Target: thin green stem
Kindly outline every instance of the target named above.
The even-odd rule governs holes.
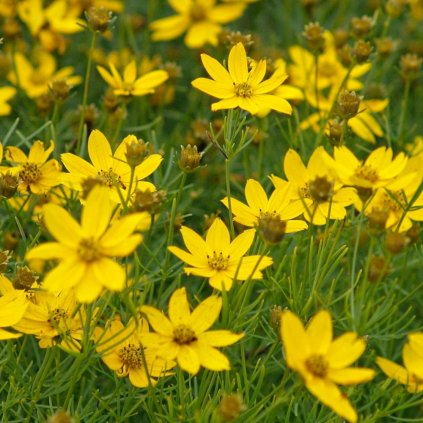
[[[404,133],[404,129],[406,121],[408,100],[409,100],[410,86],[410,81],[407,80],[405,83],[405,88],[404,93],[401,104],[401,112],[399,121],[398,138],[399,143],[401,144],[403,143]]]
[[[232,206],[231,196],[230,177],[230,158],[226,158],[225,161],[225,173],[226,189],[226,193],[228,201],[229,219],[230,231],[232,240],[235,236],[235,232],[233,219]]]

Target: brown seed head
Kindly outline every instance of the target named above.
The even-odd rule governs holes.
[[[326,178],[326,176],[321,177],[316,177],[310,184],[309,188],[311,197],[318,203],[320,203],[328,201],[332,198],[333,194],[333,187],[334,183]]]
[[[31,288],[34,283],[38,280],[38,276],[37,276],[26,266],[22,266],[24,267],[18,267],[17,270],[16,274],[12,282],[13,285],[15,289],[23,290],[27,290]]]
[[[62,102],[68,98],[70,94],[71,87],[67,83],[65,80],[57,80],[52,82],[50,86],[50,90],[52,97],[53,101],[57,101]]]
[[[249,33],[241,33],[240,31],[224,30],[219,34],[219,42],[225,45],[230,48],[234,46],[239,43],[242,43],[247,50],[254,42],[253,36]]]
[[[271,244],[276,244],[280,242],[283,238],[285,234],[286,230],[286,221],[281,220],[280,215],[263,214],[259,219],[258,227],[257,228],[263,239],[266,243]]]

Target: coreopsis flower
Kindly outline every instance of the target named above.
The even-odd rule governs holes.
[[[307,389],[324,404],[346,420],[353,423],[357,421],[357,414],[344,393],[336,385],[351,385],[365,382],[370,380],[376,375],[373,369],[354,367],[348,367],[362,355],[366,347],[366,342],[353,332],[348,332],[333,340],[332,320],[329,312],[322,310],[316,313],[305,328],[299,317],[290,311],[284,310],[281,315],[280,335],[284,348],[287,366],[299,373],[302,378]]]
[[[96,350],[100,355],[104,363],[120,377],[124,377],[128,376],[131,383],[135,386],[141,388],[156,384],[159,377],[169,374],[169,370],[177,363],[171,360],[165,360],[157,356],[155,348],[147,348],[143,346],[144,335],[150,332],[147,321],[142,318],[136,322],[132,318],[125,327],[119,319],[115,318],[105,329],[100,328],[96,328],[94,335],[96,343]]]
[[[277,189],[283,188],[288,183],[290,187],[291,205],[295,210],[302,205],[304,218],[308,221],[316,225],[322,225],[326,223],[327,219],[334,219],[338,220],[343,219],[346,215],[345,207],[354,203],[357,197],[355,189],[350,187],[344,187],[340,181],[333,167],[331,159],[322,147],[318,147],[313,153],[306,168],[301,158],[295,150],[291,149],[286,153],[284,160],[284,171],[287,178],[288,182],[272,174],[271,179]]]
[[[38,51],[36,58],[37,65],[36,67],[20,52],[15,53],[14,57],[15,67],[8,73],[8,78],[15,86],[19,86],[30,98],[38,97],[49,92],[49,88],[54,81],[65,81],[70,86],[79,85],[83,79],[79,76],[73,76],[74,68],[69,66],[57,70],[57,66],[56,59],[52,55],[45,51]]]
[[[288,185],[274,190],[269,198],[260,183],[253,179],[249,179],[246,184],[245,189],[245,196],[247,204],[245,204],[236,199],[231,198],[231,208],[234,215],[234,221],[248,227],[260,227],[261,221],[271,217],[277,217],[286,224],[285,229],[285,233],[291,233],[307,229],[307,223],[301,220],[292,220],[296,217],[303,213],[303,206],[299,203],[292,205],[290,199],[290,191]],[[221,202],[227,207],[229,207],[228,198],[226,196]]]
[[[85,309],[81,307],[77,310],[77,304],[75,298],[75,293],[73,289],[69,289],[54,293],[37,289],[33,291],[29,291],[30,297],[30,301],[28,301],[28,307],[23,317],[14,327],[17,331],[27,334],[34,335],[39,341],[40,348],[49,348],[54,346],[58,346],[67,351],[75,352],[80,351],[86,317]]]
[[[55,148],[52,140],[49,146],[46,150],[42,141],[35,141],[30,150],[28,156],[19,148],[14,146],[8,146],[6,150],[6,158],[12,165],[10,172],[17,175],[19,180],[18,190],[22,192],[30,192],[36,194],[42,194],[47,192],[53,187],[60,183],[60,164],[54,159],[47,160]]]
[[[172,0],[168,0],[169,5],[178,13],[176,15],[160,19],[155,21],[150,24],[150,28],[153,32],[152,37],[154,41],[170,40],[178,37],[187,31],[184,40],[185,44],[190,48],[198,48],[210,43],[215,46],[218,44],[218,35],[222,30],[222,25],[239,18],[242,14],[246,6],[240,3],[224,5],[216,5],[216,0],[188,0],[184,1]]]
[[[0,90],[0,116],[5,116],[10,114],[12,110],[11,106],[7,102],[12,99],[15,95],[16,93],[16,89],[12,87],[1,87]]]
[[[12,291],[3,294],[0,298],[0,340],[12,339],[17,338],[21,336],[21,334],[8,331],[3,328],[11,327],[19,322],[22,318],[27,308],[28,304],[24,296],[20,295],[18,292]]]
[[[108,10],[115,12],[122,12],[125,3],[121,0],[68,0],[70,6],[70,10],[76,9],[78,11],[74,13],[79,16],[85,11],[88,11],[90,8],[95,7],[97,8],[102,7]]]
[[[137,67],[135,61],[131,61],[125,68],[123,74],[123,78],[112,63],[109,63],[110,73],[103,66],[97,66],[98,71],[102,77],[113,89],[114,94],[120,96],[143,96],[154,92],[155,88],[162,84],[162,83],[168,79],[168,73],[163,70],[156,70],[145,74],[137,78]]]
[[[113,257],[125,257],[132,253],[142,240],[142,236],[133,233],[143,216],[137,213],[126,216],[109,224],[114,208],[106,188],[97,185],[89,194],[83,209],[80,224],[62,207],[52,204],[48,204],[43,208],[45,225],[56,241],[40,244],[28,252],[26,256],[27,260],[39,259],[44,260],[56,259],[60,263],[46,274],[42,286],[47,290],[53,292],[74,288],[77,302],[92,303],[101,293],[104,288],[114,291],[124,290],[126,277],[124,268],[115,261]]]
[[[211,109],[214,111],[225,109],[233,109],[238,107],[247,111],[253,115],[264,109],[271,109],[285,114],[290,115],[292,111],[290,104],[283,98],[272,93],[286,80],[287,75],[277,70],[273,74],[269,79],[264,80],[266,72],[266,60],[260,60],[252,70],[249,70],[249,66],[245,49],[242,43],[237,43],[230,51],[228,59],[228,70],[224,67],[215,59],[205,54],[201,55],[202,62],[207,72],[212,79],[204,78],[198,78],[191,82],[195,88],[221,100],[212,104]]]
[[[154,347],[158,356],[166,360],[176,360],[181,369],[195,375],[199,371],[201,366],[212,371],[230,370],[230,363],[227,357],[216,348],[232,345],[245,335],[233,333],[228,330],[208,330],[218,318],[222,307],[222,299],[214,294],[203,301],[191,312],[185,287],[175,290],[169,301],[169,319],[159,310],[151,306],[141,306],[141,312],[145,314],[151,326],[156,333],[144,333],[142,339],[143,345],[147,347]]]
[[[208,278],[211,286],[216,289],[229,291],[232,287],[233,281],[236,280],[243,281],[249,279],[261,279],[263,276],[261,271],[273,263],[270,257],[257,255],[245,256],[251,245],[254,239],[255,233],[255,229],[247,230],[238,236],[231,242],[229,231],[223,222],[218,218],[216,218],[209,229],[205,240],[194,231],[187,227],[182,226],[181,231],[182,237],[189,252],[174,246],[170,246],[169,250],[180,259],[191,267],[184,267],[185,274],[200,276]]]
[[[126,154],[128,145],[138,141],[134,135],[130,135],[124,138],[113,154],[110,143],[102,132],[98,130],[93,130],[88,139],[88,154],[92,164],[72,153],[65,153],[61,155],[62,162],[66,168],[70,173],[63,176],[63,183],[73,189],[81,191],[87,181],[95,181],[107,187],[109,192],[110,198],[117,203],[122,203],[122,196],[125,201],[134,193],[136,189],[155,191],[155,186],[151,183],[142,180],[157,169],[163,159],[161,155],[157,154],[152,154],[144,158],[134,169],[133,174],[131,172],[131,167],[127,162]],[[134,178],[131,184],[131,174]]]
[[[17,9],[20,18],[27,26],[32,36],[37,37],[44,48],[50,51],[58,50],[60,53],[64,53],[66,46],[66,42],[63,34],[73,34],[83,30],[82,21],[78,20],[78,12],[70,7],[67,1],[61,0],[55,0],[44,7],[43,0],[23,0],[18,3]]]
[[[417,332],[409,335],[408,338],[408,342],[404,345],[402,353],[404,366],[399,365],[392,361],[382,357],[377,357],[376,361],[381,370],[389,377],[406,386],[408,391],[412,393],[415,393],[423,391],[423,332]]]

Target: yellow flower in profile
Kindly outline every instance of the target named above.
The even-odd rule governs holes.
[[[377,357],[376,361],[378,365],[385,374],[398,382],[407,386],[407,390],[412,393],[415,393],[423,391],[423,332],[418,332],[408,335],[408,342],[404,345],[402,354],[403,358],[404,367],[397,364],[383,357]]]
[[[13,174],[17,174],[19,179],[18,189],[22,192],[31,192],[35,194],[43,194],[47,192],[53,187],[60,183],[60,165],[55,159],[47,160],[55,148],[52,140],[49,146],[46,150],[42,141],[35,141],[30,150],[28,156],[19,148],[14,146],[8,146],[6,152],[6,158],[11,162],[13,166],[9,171]]]
[[[53,55],[45,51],[39,51],[36,56],[36,61],[39,65],[35,66],[21,53],[17,52],[14,56],[15,67],[8,73],[8,79],[16,86],[20,87],[26,94],[29,98],[34,98],[42,95],[48,93],[50,85],[54,82],[64,80],[68,85],[72,86],[80,84],[83,79],[79,76],[72,76],[74,69],[71,65],[58,70],[56,60]]]
[[[137,77],[137,67],[135,61],[131,61],[125,68],[123,75],[123,78],[112,63],[109,63],[110,73],[103,66],[97,66],[98,71],[102,77],[113,89],[114,94],[120,96],[143,96],[154,92],[154,89],[160,85],[168,79],[168,73],[163,70],[156,70],[145,74],[138,78]]]
[[[65,153],[60,156],[66,169],[71,173],[62,175],[63,183],[70,188],[81,191],[86,181],[95,180],[109,189],[110,199],[117,203],[121,203],[122,199],[117,190],[120,190],[124,199],[128,199],[128,191],[131,187],[131,192],[129,196],[133,194],[136,189],[155,191],[156,189],[153,184],[142,180],[157,169],[163,159],[161,155],[157,154],[152,154],[146,157],[134,169],[133,180],[131,185],[131,166],[127,163],[126,154],[128,145],[134,142],[138,142],[136,137],[132,135],[127,136],[120,144],[113,154],[110,143],[102,132],[98,130],[93,130],[88,139],[88,154],[92,164],[72,153]]]
[[[245,49],[242,43],[238,43],[231,49],[228,59],[228,71],[215,59],[205,54],[201,55],[202,62],[207,72],[212,79],[204,78],[198,78],[191,82],[195,88],[221,100],[212,104],[211,109],[214,111],[225,109],[233,109],[238,107],[247,111],[252,114],[256,114],[264,109],[271,109],[289,115],[291,114],[292,108],[288,102],[283,98],[272,93],[280,86],[288,76],[280,71],[275,71],[269,79],[264,80],[266,72],[266,60],[260,60],[250,71]]]
[[[186,274],[200,276],[209,278],[209,284],[215,289],[228,291],[232,288],[233,280],[243,281],[249,279],[261,279],[263,276],[261,271],[272,264],[272,257],[256,255],[245,256],[253,242],[255,234],[255,229],[247,230],[238,236],[231,242],[229,231],[223,222],[217,217],[207,232],[206,241],[199,235],[188,227],[182,226],[181,231],[182,237],[189,252],[174,246],[170,246],[169,250],[180,259],[190,266],[184,268]]]
[[[336,384],[351,385],[365,382],[374,378],[375,374],[373,369],[354,367],[348,367],[362,355],[366,347],[366,343],[353,332],[348,332],[333,340],[333,334],[332,321],[329,312],[322,310],[313,316],[306,328],[298,317],[290,311],[282,311],[280,333],[284,348],[287,366],[300,374],[308,390],[324,404],[346,420],[353,423],[357,421],[357,414],[344,393],[340,391]]]
[[[25,312],[28,305],[25,296],[20,295],[20,293],[15,291],[11,291],[4,294],[0,297],[0,340],[4,340],[17,338],[21,336],[21,334],[11,332],[3,328],[15,326],[22,318]]]
[[[94,187],[88,196],[82,212],[81,225],[63,208],[53,204],[47,204],[44,208],[44,221],[45,225],[56,241],[41,244],[28,252],[26,256],[27,260],[39,259],[44,260],[57,259],[60,263],[45,276],[42,286],[49,291],[57,292],[74,287],[77,301],[87,303],[93,302],[101,293],[104,288],[114,291],[122,291],[125,286],[126,276],[124,268],[115,261],[113,257],[125,257],[132,253],[142,240],[142,236],[133,232],[144,215],[136,213],[126,216],[108,226],[114,209],[107,189],[103,187]]]
[[[153,31],[152,38],[155,41],[170,40],[178,37],[187,31],[184,41],[189,48],[199,48],[208,43],[216,46],[218,43],[218,35],[222,30],[222,25],[230,22],[240,17],[246,6],[240,3],[224,5],[216,5],[216,0],[168,0],[169,5],[179,14],[160,19],[151,23],[149,28]]]
[[[277,217],[286,223],[285,233],[291,233],[307,229],[307,223],[300,220],[291,220],[303,213],[303,205],[291,204],[290,199],[290,191],[287,186],[274,190],[269,199],[260,183],[253,179],[249,179],[246,184],[245,189],[245,196],[247,205],[231,197],[231,208],[234,215],[234,221],[248,227],[260,227],[260,222],[264,219]],[[229,207],[227,196],[221,202],[227,207]]]
[[[195,375],[200,370],[200,366],[213,371],[230,370],[230,364],[228,358],[216,348],[230,345],[242,338],[245,334],[236,334],[226,330],[208,330],[218,318],[222,307],[222,298],[213,295],[205,299],[191,312],[185,287],[175,290],[169,301],[169,319],[161,311],[151,306],[141,306],[141,312],[145,314],[150,324],[156,333],[144,333],[142,339],[143,345],[155,348],[158,356],[166,360],[176,360],[181,369]]]
[[[147,321],[141,317],[136,324],[135,319],[131,319],[126,327],[122,323],[117,317],[104,329],[97,327],[94,334],[96,345],[96,351],[100,354],[103,361],[109,368],[115,372],[118,377],[124,377],[128,376],[131,383],[137,387],[142,388],[157,384],[157,378],[169,374],[168,370],[176,365],[175,361],[169,360],[167,361],[157,356],[155,348],[145,348],[142,343],[145,335],[149,333],[149,329]]]
[[[1,87],[0,90],[0,116],[5,116],[10,114],[12,110],[11,106],[7,102],[12,99],[15,95],[16,93],[16,89],[12,87]]]
[[[350,187],[343,187],[332,165],[333,160],[322,147],[318,147],[313,153],[306,168],[301,158],[295,150],[289,149],[284,158],[284,171],[287,178],[288,182],[272,174],[271,179],[276,188],[280,189],[289,183],[290,190],[291,206],[296,210],[298,206],[303,206],[303,215],[306,220],[316,225],[322,225],[326,223],[327,219],[335,219],[339,220],[345,218],[346,214],[345,208],[356,200],[357,196],[355,189]]]

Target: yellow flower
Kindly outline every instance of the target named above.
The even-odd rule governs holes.
[[[7,103],[10,100],[14,97],[16,93],[16,89],[12,87],[1,87],[0,90],[0,116],[5,116],[10,114],[12,110],[11,106]]]
[[[6,293],[0,297],[0,340],[12,339],[17,338],[21,336],[21,334],[14,333],[2,328],[6,327],[11,327],[18,323],[22,318],[25,312],[28,305],[25,296],[20,295],[20,293],[15,291],[11,291]]]
[[[9,72],[8,77],[11,82],[25,91],[28,97],[33,98],[40,96],[47,93],[51,84],[55,81],[64,80],[70,86],[80,84],[83,79],[79,76],[72,76],[74,69],[70,66],[57,70],[57,65],[54,56],[44,51],[40,51],[37,55],[38,66],[34,67],[28,59],[21,53],[17,52],[14,57],[15,66],[13,70]]]
[[[287,366],[296,371],[300,374],[308,390],[324,404],[349,422],[357,422],[357,414],[345,395],[339,389],[336,384],[351,385],[369,381],[374,377],[375,373],[372,369],[355,367],[348,367],[361,356],[366,347],[366,343],[353,332],[348,332],[333,340],[333,331],[331,317],[327,311],[323,310],[314,315],[306,328],[298,317],[292,311],[282,311],[280,333],[284,348]]]
[[[290,191],[288,185],[282,188],[274,190],[269,199],[263,188],[257,180],[249,179],[246,184],[245,189],[245,194],[247,205],[235,199],[231,198],[231,208],[234,215],[234,221],[249,227],[258,227],[262,219],[278,216],[280,220],[286,222],[285,233],[291,233],[307,229],[307,223],[300,220],[290,220],[300,215],[303,211],[303,206],[300,204],[291,204],[290,199]],[[228,208],[228,198],[226,196],[221,202]]]
[[[124,7],[124,3],[120,0],[68,0],[70,5],[71,10],[75,8],[77,11],[76,15],[80,15],[82,12],[87,11],[92,7],[98,7],[96,8],[103,7],[109,10],[115,12],[122,12]]]
[[[242,109],[246,110],[252,114],[256,114],[263,109],[271,109],[285,114],[290,115],[292,111],[290,104],[282,97],[272,94],[283,82],[288,77],[284,73],[277,71],[268,79],[264,80],[266,72],[266,60],[260,60],[252,70],[249,70],[248,62],[245,49],[242,43],[238,43],[231,49],[228,59],[228,71],[215,59],[205,54],[201,55],[202,62],[206,70],[212,79],[204,78],[198,78],[192,81],[192,85],[196,88],[214,97],[221,99],[219,102],[212,104],[211,109],[214,111],[225,109],[233,109],[238,107]]]
[[[289,182],[272,175],[271,179],[277,189],[283,188],[287,184],[289,184],[290,190],[291,205],[295,210],[302,205],[303,213],[306,220],[316,225],[321,225],[325,224],[327,219],[343,219],[346,215],[345,207],[353,203],[356,199],[356,193],[355,188],[345,187],[339,182],[337,174],[331,165],[333,159],[326,153],[323,147],[318,147],[313,153],[306,168],[296,150],[290,149],[286,154],[284,160],[284,172]]]
[[[218,43],[218,35],[222,29],[222,25],[230,22],[240,17],[247,6],[239,3],[228,5],[216,5],[216,0],[168,0],[169,5],[179,14],[160,19],[151,23],[149,28],[153,31],[152,38],[155,41],[170,40],[178,37],[187,31],[184,41],[189,48],[198,48],[203,46],[208,43],[216,46]]]
[[[163,70],[158,70],[147,73],[138,78],[137,77],[137,69],[135,61],[131,61],[125,68],[122,78],[113,64],[109,62],[110,74],[103,66],[97,66],[98,71],[102,77],[113,89],[114,95],[125,96],[143,96],[154,92],[154,89],[168,79],[168,73]]]
[[[13,174],[18,173],[19,181],[18,189],[22,192],[31,192],[35,194],[42,194],[47,192],[53,187],[60,183],[60,165],[55,159],[47,160],[54,149],[54,142],[50,140],[50,146],[45,150],[43,141],[35,141],[30,150],[27,157],[18,147],[11,146],[7,147],[6,154],[6,158],[15,165],[10,170]]]
[[[108,190],[103,187],[95,187],[89,194],[82,212],[81,224],[77,223],[71,215],[63,208],[53,204],[49,204],[44,207],[44,222],[48,230],[57,241],[44,243],[29,251],[26,256],[27,260],[38,259],[47,260],[56,259],[61,262],[45,276],[43,287],[49,291],[56,292],[74,287],[78,302],[93,302],[101,293],[104,287],[114,292],[124,290],[126,278],[125,271],[112,257],[126,257],[133,252],[142,240],[142,236],[133,233],[143,215],[137,213],[126,216],[109,226],[109,222],[114,208],[109,198]]]
[[[216,218],[207,233],[205,242],[195,231],[183,226],[180,230],[185,244],[189,252],[183,250],[174,246],[169,247],[169,250],[179,258],[190,266],[183,268],[188,275],[194,275],[209,278],[209,283],[214,289],[230,291],[234,280],[261,279],[263,276],[261,271],[272,264],[272,260],[270,257],[257,255],[245,256],[251,245],[254,239],[255,233],[255,229],[247,230],[238,236],[231,242],[229,231],[223,222],[218,218]]]
[[[129,376],[129,380],[134,386],[142,388],[150,385],[155,385],[157,382],[156,378],[168,374],[168,369],[172,368],[176,363],[171,360],[166,361],[158,357],[154,348],[145,348],[142,344],[145,334],[149,333],[148,322],[144,319],[140,319],[137,324],[132,318],[125,328],[119,319],[115,318],[106,329],[96,328],[94,336],[96,343],[96,350],[101,356],[104,363],[120,377]]]
[[[85,182],[90,179],[95,179],[102,185],[106,186],[109,190],[110,198],[117,203],[121,203],[122,199],[117,190],[121,190],[124,200],[134,193],[136,189],[156,191],[155,186],[149,182],[141,181],[155,171],[163,159],[161,155],[157,154],[152,154],[145,158],[140,164],[135,167],[132,184],[131,183],[131,169],[126,160],[127,145],[137,141],[136,137],[132,135],[127,136],[117,148],[114,155],[109,142],[102,132],[95,130],[91,132],[88,141],[88,154],[92,164],[72,153],[65,153],[61,155],[62,162],[66,168],[70,173],[63,176],[63,183],[73,189],[82,190]],[[128,192],[131,185],[131,191],[128,196]]]
[[[185,288],[180,288],[173,292],[169,302],[169,319],[159,310],[150,306],[141,306],[141,312],[145,314],[156,333],[144,333],[143,338],[143,345],[156,348],[158,356],[166,360],[176,360],[181,369],[194,375],[198,373],[201,366],[213,371],[230,370],[229,359],[216,348],[230,345],[242,338],[245,334],[236,334],[226,330],[208,330],[218,318],[222,305],[222,299],[214,295],[204,299],[191,313]]]
[[[405,367],[399,365],[387,359],[380,357],[376,359],[377,364],[386,375],[400,383],[406,385],[409,392],[414,393],[423,391],[423,332],[418,332],[408,335],[408,341],[403,348],[403,360]]]

